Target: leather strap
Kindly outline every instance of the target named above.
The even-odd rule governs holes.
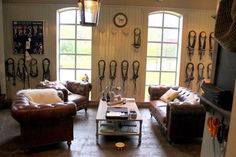
[[[110,73],[109,77],[111,80],[111,89],[113,87],[113,83],[116,77],[116,76],[117,62],[114,60],[113,59],[110,63],[109,67],[110,69]]]
[[[204,31],[200,32],[199,37],[199,54],[200,60],[201,60],[205,53],[206,47],[206,37],[207,39],[206,33],[207,32]]]
[[[44,81],[45,80],[49,80],[50,82],[50,60],[48,58],[44,58],[42,61],[43,75],[42,80]]]
[[[19,77],[17,78],[23,82],[23,87],[24,89],[29,88],[30,88],[30,84],[29,75],[27,68],[25,64],[25,60],[24,58],[20,58],[18,61],[17,68],[16,76]],[[26,85],[26,80],[27,82],[27,88]]]
[[[198,76],[197,80],[198,86],[198,92],[200,89],[202,80],[204,80],[204,75],[203,77],[204,73],[204,68],[205,68],[203,64],[201,63],[200,62],[197,66],[197,70]]]
[[[25,78],[25,62],[24,58],[20,58],[18,61],[17,66],[17,70],[16,75],[18,79],[24,82]]]
[[[190,87],[191,82],[194,80],[194,75],[193,77],[194,69],[194,64],[190,62],[186,65],[186,67],[185,71],[186,77],[185,82],[187,83],[187,87]]]
[[[38,75],[38,63],[36,59],[34,58],[32,58],[29,65],[30,69],[30,76],[33,77],[37,77]]]
[[[188,52],[187,50],[189,59],[191,62],[192,57],[194,53],[195,46],[196,42],[196,32],[193,30],[191,30],[188,34],[188,47],[187,48]]]
[[[133,45],[135,48],[139,48],[141,45],[141,29],[139,28],[135,28],[133,32],[134,32],[134,41]]]
[[[15,62],[13,58],[8,58],[5,62],[5,66],[6,80],[8,80],[9,81],[12,76],[13,79],[13,86],[17,85],[16,84],[16,80],[15,67]]]
[[[209,63],[207,66],[207,79],[211,79],[212,69],[212,63]]]
[[[99,60],[98,65],[98,77],[100,81],[100,91],[102,91],[102,81],[105,77],[105,70],[106,64],[105,60]]]
[[[133,75],[131,80],[133,80],[134,86],[134,93],[135,95],[137,91],[137,87],[136,83],[137,79],[139,76],[138,72],[139,73],[140,62],[136,60],[134,61],[133,61],[132,65]]]
[[[128,72],[129,64],[127,60],[123,60],[121,63],[121,70],[123,85],[123,93],[125,90],[125,83],[128,78]]]
[[[214,37],[214,32],[211,32],[209,36],[209,55],[212,61],[213,57],[213,51]]]

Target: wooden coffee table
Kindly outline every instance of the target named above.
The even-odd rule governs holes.
[[[127,107],[128,109],[128,111],[136,111],[137,115],[137,117],[135,118],[131,118],[130,116],[126,119],[121,119],[117,118],[107,119],[106,116],[107,106],[108,108],[107,102],[105,101],[100,100],[98,109],[96,117],[96,141],[98,145],[98,137],[99,135],[108,136],[139,136],[138,143],[139,146],[141,144],[142,128],[142,117],[136,104],[134,98],[126,98],[126,104],[118,104],[111,107]]]

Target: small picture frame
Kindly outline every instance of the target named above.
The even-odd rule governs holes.
[[[43,32],[44,28],[43,27],[43,21],[12,21],[13,33],[13,50],[14,54],[24,54],[27,50],[29,54],[43,54],[44,52]]]

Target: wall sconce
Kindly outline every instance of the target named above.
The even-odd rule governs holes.
[[[80,24],[84,26],[96,26],[98,23],[100,8],[100,0],[78,0],[77,5],[78,3],[79,11],[80,9],[81,20]]]

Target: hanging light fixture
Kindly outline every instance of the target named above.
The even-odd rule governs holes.
[[[80,9],[81,20],[80,24],[84,26],[96,26],[98,23],[99,14],[100,10],[100,0],[78,0],[77,5],[78,3],[79,11]]]

